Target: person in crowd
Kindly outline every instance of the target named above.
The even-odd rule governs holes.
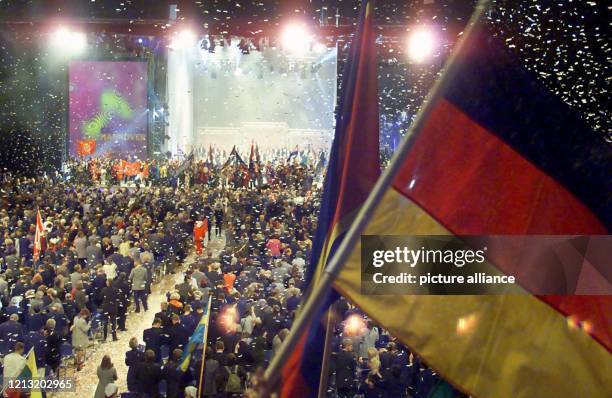
[[[218,383],[221,372],[221,366],[218,359],[215,355],[212,347],[208,346],[205,352],[205,358],[204,371],[202,383],[203,388],[202,395],[205,397],[215,397],[219,394]],[[195,369],[201,369],[202,365],[202,359],[200,358],[196,363]],[[197,378],[198,385],[200,384],[199,373]]]
[[[0,354],[5,355],[10,352],[14,351],[15,345],[18,341],[23,341],[24,335],[23,326],[20,322],[19,314],[14,313],[9,316],[9,319],[0,325]]]
[[[166,382],[166,398],[181,398],[185,387],[192,378],[191,374],[188,370],[184,372],[180,367],[180,362],[183,352],[181,349],[176,349],[171,352],[169,360],[164,365],[162,369],[162,377]]]
[[[160,310],[159,312],[155,314],[154,318],[156,318],[160,319],[161,323],[161,327],[162,327],[165,333],[167,333],[171,325],[171,320],[168,309],[168,302],[163,300],[160,304]]]
[[[76,370],[79,371],[83,368],[83,364],[85,359],[85,352],[89,344],[89,336],[88,334],[91,327],[91,322],[89,321],[90,313],[87,308],[83,308],[75,318],[71,329],[72,333],[72,345],[74,352]]]
[[[139,350],[137,337],[132,337],[129,342],[129,351],[126,352],[125,359],[125,363],[128,368],[127,379],[127,383],[128,391],[134,392],[138,390],[138,381],[136,377],[138,367],[144,362],[144,352]]]
[[[125,272],[121,272],[116,279],[113,280],[113,286],[117,289],[118,297],[117,320],[117,326],[120,331],[127,331],[126,326],[126,322],[127,312],[130,302],[130,287],[127,281]]]
[[[171,353],[178,349],[183,349],[186,345],[190,336],[189,330],[181,323],[181,319],[178,315],[174,314],[171,318],[172,325],[170,327],[168,331],[169,339],[169,347]]]
[[[155,362],[161,362],[161,349],[162,345],[167,345],[169,341],[169,337],[162,328],[162,321],[158,318],[154,318],[151,328],[144,330],[143,335],[143,340],[145,343],[146,350],[155,353]]]
[[[370,347],[367,351],[367,361],[368,371],[364,379],[359,388],[359,392],[363,393],[365,397],[372,398],[383,398],[384,394],[383,377],[380,371],[381,363],[378,352],[375,347]],[[359,358],[360,362],[363,363],[363,359]]]
[[[46,359],[47,343],[46,338],[43,332],[44,324],[43,324],[40,329],[31,331],[26,335],[24,340],[25,348],[24,352],[30,352],[30,350],[34,350],[37,366],[42,367],[46,366]]]
[[[349,339],[345,339],[342,343],[342,350],[334,354],[330,363],[332,372],[335,372],[336,376],[336,385],[339,397],[344,398],[352,398],[355,393],[355,381],[356,359],[353,350],[353,342]]]
[[[147,300],[147,294],[146,290],[149,277],[147,269],[143,265],[139,259],[134,261],[135,266],[130,273],[129,278],[132,285],[132,289],[134,297],[135,311],[136,313],[140,312],[140,307],[141,303],[145,313],[148,309]]]
[[[53,319],[48,319],[44,328],[43,329],[43,334],[46,339],[46,349],[45,356],[46,362],[54,373],[56,375],[58,374],[58,370],[61,363],[61,354],[60,350],[61,342],[61,338],[58,334],[56,330],[56,321]]]
[[[274,336],[272,346],[272,356],[275,356],[284,340],[286,339],[289,334],[289,329],[284,328],[279,331],[277,335]]]
[[[119,305],[119,292],[113,285],[113,280],[106,280],[106,287],[101,292],[102,302],[101,307],[103,315],[103,328],[104,340],[106,340],[108,335],[108,328],[110,323],[113,342],[118,340],[116,332],[117,326],[117,317]]]
[[[197,398],[198,391],[196,387],[192,386],[187,386],[186,388],[185,386],[184,394],[185,398]]]
[[[145,360],[138,368],[136,374],[136,378],[138,381],[138,390],[135,392],[142,394],[146,394],[145,396],[152,398],[160,398],[159,383],[162,379],[162,372],[160,364],[155,361],[156,355],[154,351],[146,349],[145,354]]]
[[[180,317],[180,321],[182,325],[184,325],[187,331],[188,335],[192,335],[200,321],[201,315],[197,315],[197,310],[195,314],[192,310],[192,306],[188,304],[185,305],[183,314]],[[197,307],[201,308],[201,304]]]
[[[23,355],[24,351],[24,344],[20,342],[15,343],[13,351],[4,357],[3,362],[3,386],[7,388],[6,393],[9,398],[20,397],[20,391],[12,388],[10,381],[18,378],[26,365],[26,359]]]
[[[225,394],[225,397],[232,398],[237,398],[242,397],[245,391],[245,383],[247,374],[243,366],[239,364],[235,354],[229,353],[227,360],[227,364],[222,369],[220,383],[223,387],[222,390]]]
[[[109,355],[104,355],[100,364],[97,369],[98,383],[94,394],[94,398],[106,398],[106,389],[108,385],[112,383],[118,379],[117,372],[113,364]]]

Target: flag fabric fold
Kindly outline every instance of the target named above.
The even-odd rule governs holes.
[[[41,215],[40,210],[37,210],[36,223],[34,242],[33,258],[36,262],[42,255],[44,250],[44,228]]]

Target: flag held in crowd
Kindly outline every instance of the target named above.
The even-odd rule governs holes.
[[[37,210],[36,223],[34,242],[33,256],[35,260],[38,260],[41,256],[43,252],[44,248],[44,228],[40,210]]]
[[[205,342],[207,334],[207,329],[209,325],[210,307],[211,301],[209,298],[205,311],[202,316],[194,332],[190,337],[181,357],[180,362],[179,369],[184,372],[189,368],[191,357],[193,353],[199,345],[203,345]]]

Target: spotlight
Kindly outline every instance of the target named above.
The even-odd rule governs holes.
[[[358,336],[362,334],[364,329],[366,325],[365,321],[361,315],[357,314],[352,314],[345,320],[344,327],[344,334],[347,336]]]
[[[282,42],[283,48],[292,52],[297,53],[302,53],[308,50],[309,46],[312,41],[312,36],[309,32],[304,25],[295,24],[291,24],[286,27],[283,32],[282,37]]]
[[[83,51],[87,45],[87,39],[85,34],[81,32],[74,32],[65,27],[60,27],[51,34],[51,46],[57,51],[69,54],[77,54]]]
[[[238,76],[242,75],[242,73],[243,73],[241,68],[239,67],[237,67],[234,72],[235,75]]]
[[[433,32],[426,28],[420,28],[411,33],[408,42],[408,55],[411,60],[418,63],[427,61],[434,53],[436,46],[436,38]]]
[[[139,44],[143,44],[144,41],[142,37],[139,37],[137,40],[137,41]]]
[[[183,49],[192,47],[196,42],[196,35],[190,30],[186,29],[179,32],[173,39],[171,45],[172,49]]]

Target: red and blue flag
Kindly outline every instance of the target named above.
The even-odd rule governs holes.
[[[324,184],[324,190],[316,234],[313,244],[312,257],[306,278],[309,287],[315,285],[328,260],[339,245],[345,233],[372,189],[380,173],[377,66],[373,17],[373,2],[364,0],[356,34],[353,39],[343,77],[334,138]],[[332,290],[327,298],[328,305],[312,321],[309,330],[291,332],[303,334],[296,348],[282,370],[282,380],[281,397],[303,397],[316,396],[320,379],[324,348],[326,310],[338,296]]]

